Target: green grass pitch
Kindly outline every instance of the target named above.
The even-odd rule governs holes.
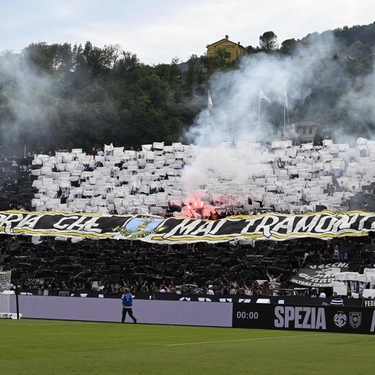
[[[291,374],[366,375],[372,373],[375,363],[374,346],[374,337],[370,335],[340,334],[318,332],[286,331],[177,326],[157,325],[35,320],[24,319],[18,320],[0,319],[0,374],[5,375],[13,375],[111,374],[151,374],[170,375],[201,374],[208,375],[233,374],[276,375]]]

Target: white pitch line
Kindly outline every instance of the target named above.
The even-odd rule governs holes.
[[[29,322],[24,325],[35,326],[62,326],[64,322],[65,323],[70,323],[68,324],[74,323],[78,323],[88,325],[96,324],[95,322],[91,322],[75,321],[64,321],[60,322],[52,323],[45,322],[47,323],[35,323]]]
[[[317,336],[321,336],[325,334],[323,333],[318,333],[320,334],[307,335],[303,335],[283,336],[270,337],[252,338],[243,339],[227,340],[219,340],[215,341],[197,342],[183,343],[171,344],[166,344],[163,346],[171,347],[176,346],[195,345],[204,344],[225,343],[232,342],[251,341],[266,340],[271,339],[275,339],[282,338],[280,339],[289,338],[306,337]]]

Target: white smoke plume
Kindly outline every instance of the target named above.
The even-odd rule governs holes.
[[[49,76],[39,73],[22,59],[20,55],[7,52],[5,52],[0,55],[0,84],[2,88],[2,93],[1,104],[3,113],[0,130],[1,134],[0,143],[4,151],[11,155],[22,155],[26,138],[34,138],[36,141],[35,146],[38,146],[37,141],[39,134],[47,134],[50,130],[50,126],[55,116],[56,107],[56,94],[53,82]],[[39,152],[42,150],[35,150]]]
[[[322,86],[342,77],[340,63],[345,62],[348,57],[340,55],[340,48],[332,33],[326,32],[315,41],[316,35],[312,36],[290,56],[284,56],[259,53],[247,56],[242,59],[238,69],[226,72],[218,72],[212,76],[209,84],[213,107],[212,111],[203,110],[186,136],[194,144],[202,148],[191,165],[184,172],[183,177],[189,189],[189,196],[199,195],[199,186],[203,180],[209,184],[211,174],[232,182],[232,192],[236,195],[236,182],[256,177],[257,161],[263,160],[262,147],[255,147],[250,151],[251,157],[245,156],[250,152],[241,152],[241,147],[267,144],[277,139],[276,126],[281,128],[284,124],[271,124],[268,115],[271,111],[279,110],[282,119],[286,92],[288,110],[292,111],[296,106],[303,106],[308,117],[296,121],[314,121],[334,133],[336,143],[345,143],[352,142],[340,125],[349,125],[338,121],[337,125],[324,123],[324,119],[316,118],[316,107],[329,105],[326,98],[315,98],[314,104],[306,100],[318,82]],[[355,83],[348,80],[337,85],[343,85],[347,94],[329,110],[339,111],[344,108],[347,115],[346,121],[364,126],[365,120],[374,122],[375,116],[374,95],[375,91],[374,74],[360,78]],[[259,97],[260,89],[272,103]],[[339,62],[326,64],[336,58]],[[192,181],[196,181],[195,186]]]

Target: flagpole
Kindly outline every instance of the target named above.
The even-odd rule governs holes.
[[[288,112],[288,101],[287,92],[285,88],[284,105],[284,136],[285,138],[286,130],[286,123],[290,121],[287,120]]]
[[[258,127],[260,130],[260,125],[261,121],[260,120],[260,108],[261,98],[259,95],[259,104],[258,108],[259,106],[258,113]]]
[[[235,141],[235,130],[234,115],[234,99],[232,99],[232,128],[233,144]]]
[[[270,104],[271,102],[268,97],[264,94],[262,90],[260,90],[259,93],[259,111],[258,115],[259,121],[259,128],[260,130],[261,120],[261,111],[260,113],[261,107],[261,103],[260,105],[261,99],[266,99]]]
[[[209,89],[208,92],[208,103],[207,107],[208,105],[207,112],[207,124],[209,127],[210,123],[210,110],[212,109],[213,105]]]
[[[284,132],[283,136],[285,140],[286,128],[286,111],[285,100],[284,102]]]

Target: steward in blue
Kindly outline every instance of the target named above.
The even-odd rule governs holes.
[[[133,297],[128,288],[126,288],[124,293],[121,298],[122,298],[122,318],[121,323],[123,323],[125,322],[126,314],[128,313],[130,317],[133,321],[135,323],[137,323],[137,319],[135,318],[133,314],[132,305]]]

